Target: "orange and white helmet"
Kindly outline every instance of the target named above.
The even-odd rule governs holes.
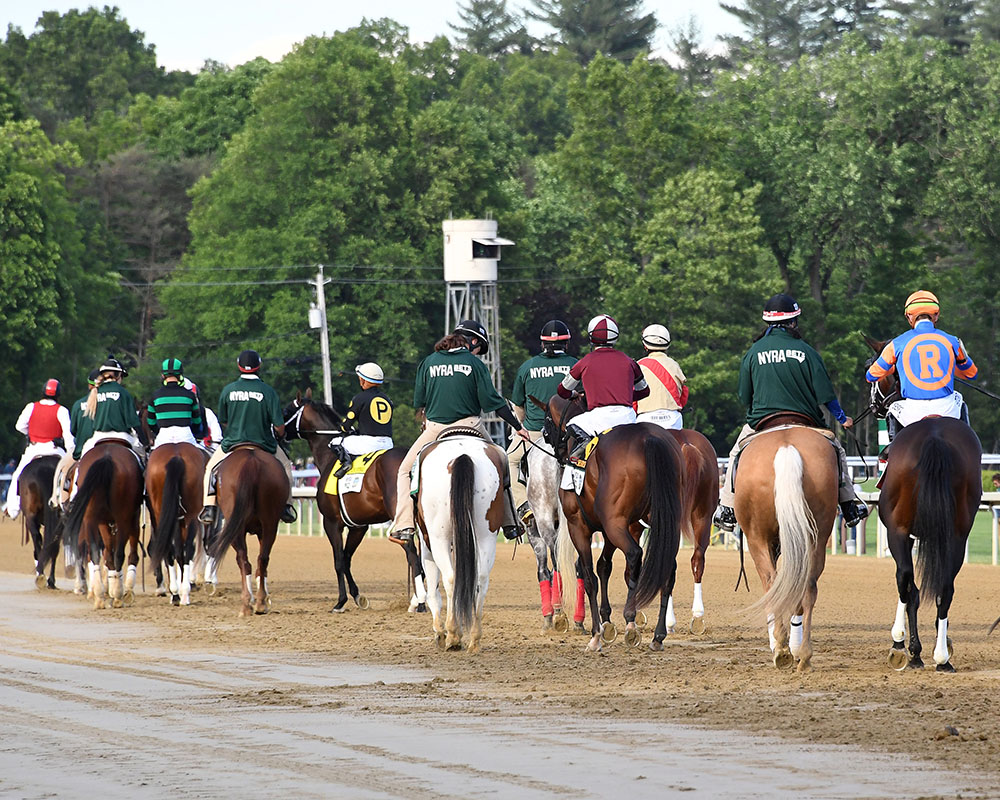
[[[592,344],[600,346],[613,344],[619,338],[619,330],[616,322],[610,315],[602,314],[592,318],[588,325],[588,336]]]
[[[915,325],[918,317],[927,314],[934,323],[938,321],[940,310],[939,300],[931,291],[919,290],[909,295],[904,306],[904,313],[911,327]]]

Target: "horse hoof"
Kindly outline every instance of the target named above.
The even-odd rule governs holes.
[[[346,613],[346,609],[343,605],[339,605],[332,608],[330,613],[339,614]]]
[[[949,673],[955,673],[956,671],[955,667],[949,662],[945,662],[947,663],[936,665],[936,672]]]
[[[644,629],[648,623],[648,618],[644,611],[638,610],[635,617],[634,621],[638,629]]]
[[[172,594],[170,601],[171,605],[176,606],[180,606],[180,596],[176,594]]]
[[[94,610],[104,610],[106,607],[105,601],[102,599],[96,599],[94,603]]]
[[[699,617],[693,617],[689,627],[691,634],[699,636],[704,634],[706,630],[706,624],[703,616]]]
[[[585,628],[582,621],[574,621],[573,629],[575,633],[582,635],[589,635],[589,632]]]
[[[368,610],[370,607],[370,602],[366,596],[360,593],[358,596],[354,598],[355,602],[359,609],[364,610]]]
[[[641,632],[636,628],[630,628],[626,630],[624,640],[627,646],[638,648],[640,646],[642,639]]]
[[[650,642],[649,647],[650,651],[658,652],[663,651],[664,647],[662,640],[657,640],[655,639]]]
[[[124,592],[121,601],[123,606],[128,607],[134,606],[135,598],[134,590],[130,589]]]
[[[121,598],[114,598],[112,601],[112,608],[123,608],[124,604]]]
[[[618,635],[617,629],[613,622],[608,621],[603,623],[602,623],[599,636],[604,643],[611,644],[617,639]]]
[[[206,596],[212,597],[216,595],[218,591],[217,583],[213,582],[209,582],[205,584],[205,590]]]
[[[675,626],[667,626],[666,629],[666,633],[669,635],[675,634],[676,630]]]
[[[602,649],[602,642],[601,635],[599,634],[591,638],[587,645],[586,650],[593,652],[600,652]]]
[[[799,674],[802,674],[811,671],[811,662],[806,660],[799,660],[796,669]]]
[[[568,618],[564,613],[560,612],[553,617],[552,624],[553,629],[558,633],[566,633],[569,629],[569,622]]]
[[[889,650],[888,660],[889,666],[896,671],[903,671],[907,666],[907,658],[905,650],[901,649],[893,648]]]
[[[45,588],[46,583],[46,579],[44,574],[39,574],[35,576],[35,582],[36,588],[40,590]]]
[[[416,613],[428,613],[428,608],[426,603],[419,603],[416,608]]]
[[[780,670],[789,668],[793,666],[795,661],[794,657],[786,646],[775,651],[773,658],[774,666]]]
[[[54,578],[49,578],[46,583],[46,588],[52,590],[56,590],[56,584]]]
[[[243,618],[245,617],[249,617],[253,615],[252,609],[247,606],[242,606],[239,612],[239,617]]]
[[[164,597],[168,594],[167,590],[165,586],[160,585],[156,587],[155,596],[160,597]]]
[[[254,615],[264,615],[268,614],[270,610],[269,606],[265,604],[266,605],[259,605],[254,608]]]

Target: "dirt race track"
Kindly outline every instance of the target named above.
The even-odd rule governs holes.
[[[192,607],[174,608],[148,591],[130,608],[94,612],[57,568],[59,590],[39,592],[31,582],[31,549],[19,546],[20,525],[4,520],[0,535],[0,797],[52,797],[101,791],[103,797],[225,796],[370,797],[602,797],[625,791],[629,797],[697,796],[706,797],[1000,797],[1000,634],[985,635],[1000,610],[1000,570],[968,564],[959,575],[951,618],[957,674],[890,671],[885,660],[896,602],[891,559],[830,557],[815,614],[814,668],[810,673],[778,672],[770,663],[763,622],[740,614],[761,589],[751,569],[751,594],[733,592],[739,555],[714,549],[708,555],[705,588],[708,630],[702,637],[686,633],[691,594],[690,551],[682,549],[676,605],[685,632],[669,637],[663,653],[634,649],[619,639],[599,655],[585,653],[578,634],[541,635],[534,558],[529,548],[500,545],[489,591],[481,654],[437,652],[431,640],[430,614],[406,614],[405,561],[396,546],[378,538],[361,544],[354,573],[372,608],[330,615],[334,593],[331,550],[323,538],[280,537],[271,561],[272,614],[239,620],[235,563],[229,557],[220,572],[222,596],[194,593]],[[613,580],[616,621],[624,595],[620,555]],[[929,664],[933,613],[926,607],[920,628]]]

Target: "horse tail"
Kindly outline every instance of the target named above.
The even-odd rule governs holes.
[[[236,481],[237,486],[232,515],[228,518],[219,535],[215,537],[209,547],[209,555],[218,562],[241,534],[245,533],[247,525],[253,513],[254,500],[259,479],[260,463],[256,458],[249,458],[242,467]]]
[[[917,560],[921,575],[921,596],[926,601],[932,601],[939,597],[953,577],[954,570],[951,540],[954,535],[956,510],[951,478],[954,470],[953,453],[946,441],[938,436],[933,435],[925,439],[921,447],[917,467],[917,502],[912,526],[910,533],[919,542]]]
[[[567,519],[562,512],[561,503],[557,487],[557,502],[559,506],[559,521],[556,544],[556,556],[557,568],[561,576],[560,586],[561,592],[561,608],[568,608],[567,591],[570,597],[575,598],[576,580],[577,573],[576,566],[578,555],[576,548],[572,540]]]
[[[44,533],[38,568],[39,575],[43,572],[51,560],[57,558],[59,546],[63,538],[64,522],[59,510],[46,501],[44,505],[43,517]],[[67,541],[74,558],[76,555],[76,543]]]
[[[639,609],[650,603],[662,589],[673,580],[676,570],[676,556],[680,540],[680,528],[682,513],[680,494],[681,475],[667,443],[658,437],[651,436],[646,439],[644,447],[646,470],[645,494],[649,504],[649,536],[634,596],[635,609]]]
[[[765,608],[777,618],[787,618],[796,613],[803,599],[810,577],[812,554],[818,538],[817,523],[804,493],[803,482],[804,464],[800,453],[793,445],[784,445],[777,450],[774,457],[774,505],[778,526],[780,559],[777,565],[776,577],[767,593],[749,608],[753,610]]]
[[[65,535],[70,542],[72,548],[77,548],[79,533],[87,509],[91,500],[99,491],[103,490],[105,503],[109,508],[111,502],[110,497],[111,489],[115,474],[114,458],[110,455],[104,455],[88,468],[83,481],[79,487],[72,508],[65,521]]]
[[[475,484],[475,463],[469,455],[461,454],[451,464],[452,478],[450,500],[455,552],[455,593],[454,602],[456,618],[461,629],[467,629],[474,621],[477,601],[478,577],[476,536],[472,520]]]
[[[161,504],[156,526],[150,541],[148,550],[151,561],[158,565],[166,556],[171,544],[180,532],[179,518],[181,514],[181,501],[186,469],[184,459],[176,454],[168,462],[165,469]],[[179,557],[179,550],[175,545],[175,556]]]

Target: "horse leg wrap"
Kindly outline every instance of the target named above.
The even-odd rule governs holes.
[[[427,600],[427,594],[423,576],[417,575],[414,579],[414,593],[418,603],[425,603]]]
[[[668,632],[673,632],[676,627],[676,617],[674,609],[672,595],[668,597],[667,608],[665,614],[665,624]]]
[[[767,626],[770,649],[772,653],[776,650],[777,645],[777,641],[774,635],[775,622],[775,618],[773,614],[768,614],[767,619]]]
[[[790,622],[789,639],[789,648],[792,654],[797,657],[803,640],[803,615],[792,615]]]
[[[694,585],[694,594],[692,606],[692,616],[695,618],[700,618],[704,616],[705,612],[702,593],[702,584],[699,582]]]
[[[891,635],[894,642],[900,643],[904,641],[905,635],[905,621],[906,605],[903,601],[898,601],[896,616],[891,631]]]
[[[551,582],[552,590],[553,603],[556,608],[561,610],[562,604],[562,598],[563,588],[561,575],[558,571],[554,571]]]
[[[948,663],[950,659],[947,643],[948,623],[948,618],[938,619],[936,644],[934,649],[933,656],[935,663],[939,665]]]
[[[576,622],[583,622],[585,615],[585,604],[584,606],[585,595],[584,580],[581,578],[577,578],[576,607],[575,605],[574,620]]]
[[[539,581],[542,614],[547,617],[553,615],[552,586],[552,582],[548,580]]]

